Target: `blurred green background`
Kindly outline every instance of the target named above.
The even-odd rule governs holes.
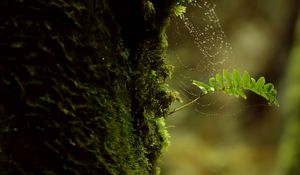
[[[216,0],[210,6],[218,17],[218,22],[222,27],[221,32],[216,22],[206,21],[205,15],[210,12],[207,8],[188,5],[186,17],[190,20],[174,19],[168,30],[169,43],[168,62],[174,66],[174,74],[169,83],[171,88],[177,90],[182,98],[183,103],[176,103],[170,108],[175,108],[191,100],[200,92],[190,85],[190,79],[203,80],[225,68],[236,68],[241,71],[246,70],[254,77],[265,76],[267,82],[272,82],[277,87],[281,104],[280,108],[268,106],[263,99],[252,94],[248,94],[248,101],[220,94],[211,95],[202,99],[196,104],[167,117],[167,126],[171,136],[171,144],[161,160],[161,175],[300,175],[300,33],[299,0],[228,0],[224,1]],[[213,57],[205,56],[202,49],[209,49],[209,52],[222,52]],[[213,28],[203,35],[200,35],[208,22]],[[197,46],[201,39],[208,41]],[[194,25],[194,29],[189,26],[189,21]],[[212,34],[217,33],[216,37],[207,36]],[[218,50],[221,42],[225,44]],[[199,4],[206,2],[198,0]]]

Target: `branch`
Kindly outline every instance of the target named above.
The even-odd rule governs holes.
[[[181,110],[189,106],[194,103],[198,100],[199,100],[201,96],[199,96],[190,102],[179,107],[174,109],[173,111],[169,112],[167,116],[172,115],[172,114]]]

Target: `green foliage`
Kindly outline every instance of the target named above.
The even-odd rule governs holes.
[[[234,69],[232,73],[230,73],[226,70],[223,70],[223,75],[218,74],[217,73],[215,77],[211,77],[208,84],[194,80],[191,82],[195,85],[199,88],[200,88],[203,94],[209,94],[214,93],[220,91],[226,94],[233,95],[237,97],[243,97],[241,98],[247,99],[247,97],[244,91],[245,90],[251,91],[255,93],[256,94],[261,96],[267,100],[269,105],[274,105],[278,107],[279,107],[279,103],[276,96],[277,96],[277,91],[272,83],[265,83],[265,78],[263,77],[259,77],[257,81],[253,78],[251,77],[247,71],[244,71],[243,75],[240,74],[240,72]]]
[[[173,12],[175,16],[177,16],[182,17],[186,11],[186,4],[190,3],[194,0],[178,0],[178,1],[173,9],[175,11]]]
[[[175,6],[174,10],[175,16],[182,16],[186,11],[186,7],[182,5],[179,5]]]

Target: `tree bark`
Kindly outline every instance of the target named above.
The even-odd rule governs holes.
[[[157,161],[163,148],[167,143],[167,134],[164,125],[164,117],[167,113],[170,104],[174,98],[164,82],[169,77],[170,67],[164,63],[165,52],[167,45],[165,33],[165,28],[177,2],[173,0],[160,1],[156,0],[47,0],[1,0],[0,5],[0,166],[0,174],[104,174],[130,174],[158,174]]]

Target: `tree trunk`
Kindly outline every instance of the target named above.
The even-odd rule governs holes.
[[[157,160],[161,153],[162,148],[167,144],[167,136],[163,118],[168,111],[168,107],[174,98],[167,88],[164,82],[169,75],[169,67],[164,62],[165,52],[167,45],[165,33],[165,28],[176,4],[175,0],[121,0],[1,0],[0,5],[0,159],[0,174],[102,174],[121,174],[136,175],[157,174]]]

